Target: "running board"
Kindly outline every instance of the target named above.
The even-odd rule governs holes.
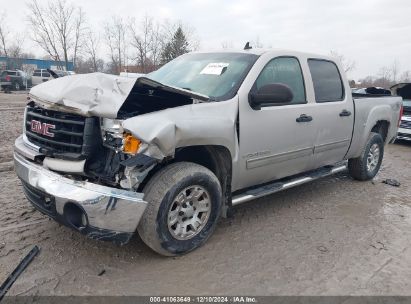
[[[256,188],[252,189],[240,194],[232,196],[232,205],[234,206],[243,203],[268,195],[303,184],[324,177],[344,171],[347,167],[346,162],[342,165],[341,164],[334,166],[327,166],[297,177],[286,179],[281,180],[283,181],[278,181]]]

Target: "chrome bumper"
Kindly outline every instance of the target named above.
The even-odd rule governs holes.
[[[403,128],[400,127],[398,130],[397,139],[406,140],[411,140],[411,129]]]
[[[143,198],[143,194],[104,186],[88,182],[72,180],[52,171],[46,169],[39,164],[27,159],[31,150],[24,146],[20,136],[15,143],[15,151],[14,156],[15,170],[18,176],[22,181],[24,190],[27,197],[36,208],[58,221],[79,231],[95,239],[112,240],[123,243],[127,242],[136,229],[147,205]]]

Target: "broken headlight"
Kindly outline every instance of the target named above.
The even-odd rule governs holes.
[[[122,126],[122,120],[114,119],[103,118],[101,121],[101,129],[104,147],[105,146],[118,152],[123,152],[129,154],[135,154],[137,153],[141,143],[139,139],[136,138],[129,133],[125,132]]]

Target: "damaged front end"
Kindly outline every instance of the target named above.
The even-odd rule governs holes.
[[[185,89],[165,85],[145,77],[133,79],[98,73],[59,78],[33,87],[30,92],[30,101],[26,107],[23,134],[16,140],[14,157],[17,174],[22,181],[27,197],[37,209],[51,217],[94,238],[127,242],[134,232],[147,205],[142,190],[150,175],[173,159],[176,150],[182,147],[201,145],[214,145],[227,147],[233,157],[237,150],[238,141],[235,127],[238,110],[238,101],[234,95],[230,99],[219,102],[211,102],[208,96]]]
[[[35,87],[30,92],[31,101],[26,108],[25,139],[36,146],[46,156],[45,163],[50,169],[61,172],[74,174],[95,182],[126,189],[137,189],[142,180],[155,165],[162,160],[155,147],[133,136],[130,131],[123,128],[124,121],[128,118],[166,109],[200,102],[208,100],[207,96],[186,90],[165,85],[144,77],[132,79],[99,73],[60,78]],[[33,127],[36,123],[40,125],[45,124],[51,126],[50,130],[39,134]],[[158,157],[151,157],[150,150],[153,155]]]
[[[106,152],[96,156],[94,160],[90,162],[90,168],[92,173],[99,178],[108,178],[107,182],[111,182],[125,189],[137,190],[144,179],[148,174],[160,161],[146,155],[138,153],[143,143],[137,138],[130,133],[124,130],[122,126],[123,120],[103,118],[101,121],[101,128],[102,144]]]

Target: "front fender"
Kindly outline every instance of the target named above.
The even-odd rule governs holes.
[[[238,96],[228,101],[215,102],[192,104],[137,116],[123,121],[123,128],[131,133],[143,142],[142,148],[139,152],[158,159],[162,159],[168,156],[174,156],[175,149],[180,147],[200,145],[218,145],[226,147],[234,158],[236,154],[238,144],[236,130],[236,122],[238,110]]]

